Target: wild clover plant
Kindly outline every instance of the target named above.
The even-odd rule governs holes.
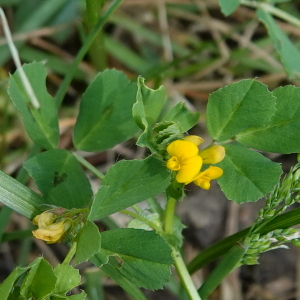
[[[108,69],[98,73],[82,95],[78,115],[72,136],[74,147],[72,151],[58,148],[60,138],[58,116],[59,108],[66,90],[79,63],[91,45],[94,38],[107,19],[122,1],[115,0],[92,30],[55,98],[50,95],[46,88],[47,70],[42,62],[33,62],[22,66],[17,64],[17,70],[9,79],[8,94],[23,119],[25,128],[33,144],[30,155],[23,164],[23,168],[36,183],[39,193],[35,192],[16,179],[0,171],[0,201],[8,207],[31,220],[36,227],[32,232],[35,238],[51,243],[64,242],[69,246],[69,252],[62,263],[53,267],[41,256],[25,267],[17,267],[0,286],[0,298],[4,299],[85,299],[86,293],[69,296],[68,291],[81,284],[82,280],[76,265],[82,262],[90,261],[120,285],[133,299],[140,300],[146,299],[140,288],[155,290],[163,288],[170,280],[173,264],[185,290],[184,295],[193,300],[206,299],[226,275],[241,264],[256,264],[261,253],[292,243],[299,246],[298,230],[290,228],[300,222],[299,208],[286,212],[287,208],[299,201],[300,182],[299,163],[281,179],[282,171],[280,164],[271,161],[259,151],[264,151],[289,154],[300,152],[300,88],[289,85],[270,91],[267,86],[254,79],[246,79],[226,86],[210,94],[207,108],[206,121],[211,143],[207,148],[201,148],[203,138],[186,133],[198,123],[199,113],[190,111],[181,101],[166,111],[166,89],[162,86],[155,90],[146,86],[143,76],[131,81],[122,71]],[[267,196],[266,204],[252,226],[215,244],[196,256],[192,262],[186,265],[181,253],[183,224],[175,214],[177,202],[185,199],[185,185],[193,183],[205,190],[210,189],[210,180],[216,180],[227,198],[238,203],[251,202]],[[104,175],[81,156],[79,151],[96,152],[104,151],[132,138],[138,147],[146,148],[145,157],[141,159],[117,161]],[[269,14],[274,12],[266,3],[242,1],[219,1],[224,14],[232,13],[240,3],[259,8],[258,15],[269,29],[271,38],[283,40],[285,47],[292,47]],[[133,217],[127,228],[116,228],[101,232],[94,221],[106,219],[117,211]],[[190,273],[223,256],[219,264],[199,288],[194,285]],[[88,169],[99,179],[99,190],[94,194],[82,166]],[[286,65],[288,73],[294,76],[299,67],[299,60],[295,70],[281,47],[278,51]],[[148,208],[144,210],[137,204],[146,200]],[[163,204],[156,199],[161,195],[164,200]],[[281,33],[275,37],[274,31]]]

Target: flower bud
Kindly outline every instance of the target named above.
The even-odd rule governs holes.
[[[64,239],[65,236],[67,231],[68,231],[72,224],[72,220],[70,219],[64,219],[58,222],[54,222],[54,214],[45,212],[40,215],[36,216],[33,221],[34,224],[38,225],[39,229],[32,231],[33,235],[37,238],[45,241],[49,244],[53,243],[60,242]]]
[[[204,139],[198,136],[194,135],[188,135],[190,136],[186,136],[184,139],[184,140],[189,141],[191,142],[197,146],[198,146],[204,142]]]
[[[199,154],[203,159],[203,163],[206,164],[215,164],[223,160],[225,156],[225,149],[223,146],[217,145],[215,145],[211,147],[202,151],[201,150]]]

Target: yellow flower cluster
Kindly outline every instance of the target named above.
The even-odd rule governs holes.
[[[33,235],[37,238],[45,241],[49,244],[55,243],[57,242],[61,242],[65,236],[66,233],[71,226],[72,221],[70,219],[66,219],[56,222],[55,221],[55,215],[52,213],[48,212],[44,212],[41,214],[36,216],[33,220],[33,224],[38,225],[39,229],[32,231]]]
[[[221,168],[214,166],[210,166],[205,170],[201,172],[202,164],[215,164],[221,161],[225,156],[225,148],[219,145],[215,145],[209,148],[199,152],[198,146],[204,141],[201,137],[191,135],[182,140],[173,141],[166,149],[170,157],[166,164],[167,168],[173,171],[177,171],[176,178],[177,182],[186,184],[193,182],[200,187],[207,190],[210,188],[210,181],[218,178],[222,176],[223,172]]]

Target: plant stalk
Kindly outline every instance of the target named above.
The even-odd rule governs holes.
[[[282,11],[282,10],[277,8],[272,5],[268,4],[269,3],[259,2],[246,0],[242,0],[239,2],[243,5],[259,9],[261,9],[268,12],[277,17],[289,23],[298,27],[300,27],[300,20],[286,12]]]
[[[176,270],[178,274],[179,275],[183,285],[191,300],[201,300],[201,299],[188,271],[185,263],[179,251],[174,248],[172,249],[172,253],[175,263]]]
[[[99,30],[99,31],[94,40],[89,50],[89,54],[93,63],[93,64],[98,71],[101,71],[105,69],[107,65],[107,58],[105,46],[104,41],[105,39],[103,30]],[[86,23],[88,28],[88,32],[91,32],[96,25],[98,20],[101,18],[101,12],[104,5],[107,0],[86,0],[86,5],[87,9],[86,12]]]
[[[119,6],[123,1],[124,0],[115,0],[99,20],[95,27],[87,37],[82,47],[78,53],[72,64],[68,73],[64,79],[56,95],[55,99],[57,107],[59,107],[62,102],[65,95],[67,91],[79,64],[89,49],[91,45],[96,37],[98,33],[104,25],[110,16]]]

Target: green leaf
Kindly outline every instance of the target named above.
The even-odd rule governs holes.
[[[132,137],[138,130],[138,129],[133,119],[131,110],[135,100],[137,88],[135,83],[130,82],[126,76],[122,72],[115,70],[108,70],[99,73],[89,86],[83,95],[81,102],[79,114],[74,130],[73,141],[77,149],[88,151],[102,151],[110,148]]]
[[[139,76],[137,84],[138,84],[137,100],[133,106],[132,111],[133,117],[136,123],[143,131],[138,140],[136,145],[143,147],[148,147],[152,152],[156,152],[156,146],[153,140],[152,133],[152,127],[156,122],[160,114],[165,102],[166,92],[164,87],[162,85],[158,90],[153,90],[147,87],[144,83],[145,79]]]
[[[20,268],[22,267],[18,267],[13,270],[13,271],[0,285],[0,299],[3,300],[7,300],[12,289],[13,289],[15,281],[24,273],[31,267]]]
[[[280,165],[271,161],[259,153],[248,149],[238,143],[232,144],[224,144],[226,155],[223,161],[218,164],[224,171],[224,175],[217,180],[223,192],[228,199],[240,203],[255,201],[264,196],[273,189],[273,188],[278,181],[282,172]]]
[[[163,238],[153,231],[149,231],[138,229],[122,228],[120,229],[110,230],[102,233],[102,252],[108,256],[114,256],[116,255],[121,259],[116,266],[123,275],[139,287],[142,287],[154,290],[162,288],[168,281],[170,276],[170,266],[173,262],[170,248]]]
[[[299,136],[300,128],[300,88],[293,86],[286,86],[284,87],[280,87],[273,91],[273,95],[277,98],[277,110],[270,122],[264,126],[258,127],[250,128],[238,134],[236,138],[242,144],[248,147],[260,150],[279,153],[295,153],[300,152],[300,140]]]
[[[186,106],[183,102],[179,102],[165,115],[161,121],[174,121],[179,123],[182,130],[182,132],[186,132],[197,124],[200,114],[197,112],[191,112]]]
[[[155,143],[157,144],[157,148],[160,152],[165,151],[167,147],[171,142],[179,139],[183,139],[183,132],[181,128],[179,123],[174,121],[163,121],[165,122],[160,122],[155,124],[154,131],[156,132],[155,139]]]
[[[36,96],[40,103],[40,109],[35,109],[32,105],[20,78],[19,71],[16,71],[14,75],[11,75],[9,83],[8,92],[14,104],[21,114],[27,131],[31,139],[40,146],[46,149],[52,149],[57,147],[59,138],[57,110],[53,98],[48,93],[46,87],[46,69],[42,63],[34,62],[33,63],[24,65],[23,69],[27,76],[31,84]]]
[[[57,295],[51,296],[50,300],[64,300],[62,299],[71,300],[82,300],[86,299],[87,294],[84,291],[80,294],[68,296],[59,296]]]
[[[289,2],[292,0],[269,0],[269,2],[274,3],[280,3]]]
[[[240,0],[219,0],[219,4],[221,8],[222,13],[226,16],[230,15],[231,14],[237,9],[240,4]]]
[[[15,211],[23,215],[29,219],[31,219],[41,212],[41,206],[44,202],[44,199],[36,193],[25,186],[19,182],[15,179],[0,171],[0,202],[1,202]]]
[[[77,245],[75,257],[75,263],[85,262],[86,261],[97,253],[100,252],[101,246],[101,236],[98,228],[93,222],[87,221],[87,222],[78,233],[76,236],[75,240],[77,241]]]
[[[164,192],[170,183],[170,173],[160,160],[157,159],[152,156],[142,160],[120,161],[109,169],[106,175],[91,207],[89,218],[91,220],[102,218],[116,212]]]
[[[67,295],[66,299],[71,300],[82,300],[86,299],[87,294],[83,291],[81,294],[68,296]]]
[[[287,73],[290,78],[294,78],[299,77],[300,69],[299,60],[300,62],[300,53],[299,51],[284,32],[281,29],[274,20],[272,16],[267,12],[261,9],[257,10],[257,15],[265,25],[272,40],[273,44],[277,51],[281,59],[285,69]]]
[[[227,86],[218,90],[210,95],[207,108],[207,124],[208,130],[212,138],[219,141],[225,140],[233,137],[245,129],[252,127],[262,126],[268,123],[276,110],[275,106],[276,102],[271,92],[269,92],[266,85],[251,79],[247,79]]]
[[[135,300],[147,300],[147,299],[139,288],[128,279],[120,273],[119,269],[116,268],[110,264],[106,264],[101,267],[101,269],[121,287]],[[99,255],[95,255],[91,260],[94,265],[99,266],[102,264],[102,260],[98,260]]]
[[[35,181],[39,189],[43,194],[45,199],[44,204],[49,204],[70,209],[73,208],[80,208],[85,206],[90,202],[93,195],[90,184],[78,161],[69,151],[61,149],[54,149],[39,154],[23,163],[24,167]]]
[[[27,299],[32,298],[30,297],[37,298],[42,298],[48,295],[54,290],[57,279],[54,274],[52,266],[48,262],[41,257],[32,267],[26,276],[22,284],[21,289],[21,295]]]
[[[78,269],[74,269],[71,265],[63,264],[59,264],[55,267],[54,272],[55,277],[56,275],[57,281],[55,286],[54,293],[66,294],[64,293],[66,293],[77,286],[81,283],[81,277]],[[91,241],[91,236],[90,239]]]
[[[236,244],[227,252],[225,256],[215,269],[210,274],[206,279],[198,291],[200,296],[202,300],[205,300],[217,287],[226,276],[236,267],[243,257],[247,249],[241,245]]]

